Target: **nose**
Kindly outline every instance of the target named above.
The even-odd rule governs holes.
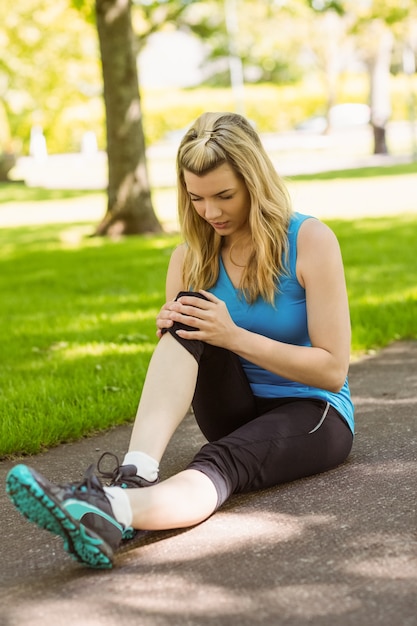
[[[221,209],[218,207],[216,202],[212,200],[207,200],[205,203],[204,209],[205,219],[209,221],[212,221],[220,217],[222,213]]]

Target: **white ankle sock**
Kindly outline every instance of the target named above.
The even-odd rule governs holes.
[[[145,453],[138,451],[129,451],[125,456],[122,465],[134,465],[137,469],[137,475],[151,482],[157,480],[159,472],[159,463],[153,458]]]
[[[117,521],[125,527],[130,527],[132,523],[133,515],[129,499],[125,489],[120,487],[103,487],[112,507],[113,513]]]

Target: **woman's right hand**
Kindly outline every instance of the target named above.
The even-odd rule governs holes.
[[[172,300],[165,303],[162,307],[156,319],[156,323],[157,329],[156,333],[158,338],[162,338],[162,330],[170,328],[173,324],[173,322],[170,318],[170,313],[173,309],[174,302],[176,301]]]

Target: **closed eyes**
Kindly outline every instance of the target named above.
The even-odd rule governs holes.
[[[215,196],[222,200],[228,200],[233,198],[233,194],[227,195],[217,194],[219,195]],[[193,202],[198,202],[204,199],[201,197],[194,196],[190,195],[190,200]]]

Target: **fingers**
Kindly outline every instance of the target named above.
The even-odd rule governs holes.
[[[200,293],[208,299],[204,299],[197,296],[188,295],[186,296],[181,296],[176,302],[182,305],[186,305],[191,306],[197,309],[207,310],[211,308],[213,304],[217,304],[221,301],[217,297],[210,293],[203,290],[201,290],[197,293]]]
[[[209,301],[215,303],[219,303],[220,301],[215,295],[210,292],[204,290],[200,290],[199,293],[200,293],[206,297]]]
[[[171,319],[165,319],[157,318],[156,322],[157,330],[157,331],[170,328],[173,324],[173,320]]]
[[[175,322],[180,322],[198,330],[210,323],[219,316],[217,307],[222,301],[212,294],[204,290],[197,292],[203,294],[207,300],[197,296],[189,295],[182,296],[177,300],[168,302],[164,304],[157,317],[156,322],[157,329],[156,333],[159,338],[162,336],[162,331],[172,327]],[[180,331],[186,333],[188,331]]]
[[[157,335],[160,339],[162,335],[162,331],[171,328],[175,322],[178,322],[197,327],[201,320],[201,316],[203,310],[192,306],[184,304],[178,300],[173,302],[167,303],[163,306],[156,319]],[[202,299],[192,298],[191,301],[197,301]]]
[[[170,316],[171,307],[175,302],[168,302],[163,305],[160,311],[157,317],[156,316],[157,336],[160,338],[162,335],[161,330],[170,328],[174,324]]]

